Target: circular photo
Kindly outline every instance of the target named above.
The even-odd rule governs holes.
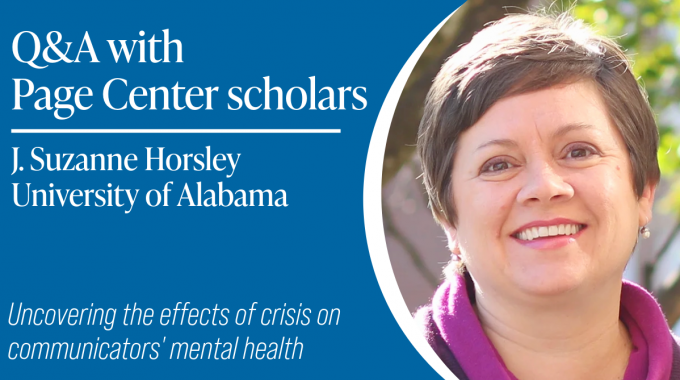
[[[397,104],[386,145],[383,170],[383,224],[389,257],[401,295],[423,336],[442,362],[458,379],[680,379],[680,346],[673,331],[680,334],[680,75],[679,67],[680,1],[597,1],[578,1],[566,9],[530,1],[470,1],[454,13],[433,38],[415,66]]]

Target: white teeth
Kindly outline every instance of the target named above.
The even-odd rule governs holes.
[[[582,225],[568,224],[560,224],[560,225],[533,227],[527,229],[516,234],[515,233],[515,237],[521,240],[532,240],[541,237],[564,235],[572,235],[576,233],[582,229]]]

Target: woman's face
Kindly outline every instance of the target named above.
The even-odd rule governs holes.
[[[461,135],[452,174],[454,202],[458,217],[458,225],[447,230],[469,271],[481,289],[491,287],[498,292],[519,291],[525,294],[546,295],[557,294],[583,286],[600,286],[606,281],[619,280],[637,239],[638,228],[650,220],[654,186],[647,186],[640,200],[634,192],[631,163],[623,139],[611,120],[596,85],[588,80],[501,99],[474,125]]]

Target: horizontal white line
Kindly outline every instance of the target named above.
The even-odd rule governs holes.
[[[126,134],[143,133],[166,134],[194,134],[217,133],[236,133],[245,134],[249,133],[270,134],[295,133],[317,134],[322,133],[340,133],[341,129],[12,129],[10,133],[27,134],[25,133],[42,134],[46,133],[55,134],[67,134],[71,133],[80,134]]]

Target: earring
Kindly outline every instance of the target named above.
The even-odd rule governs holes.
[[[647,239],[651,236],[651,232],[647,226],[649,218],[646,218],[646,222],[644,226],[640,228],[639,232],[641,236],[645,239]]]
[[[646,226],[644,226],[640,228],[640,233],[643,238],[646,239],[650,238],[651,234],[651,233],[648,227]]]

